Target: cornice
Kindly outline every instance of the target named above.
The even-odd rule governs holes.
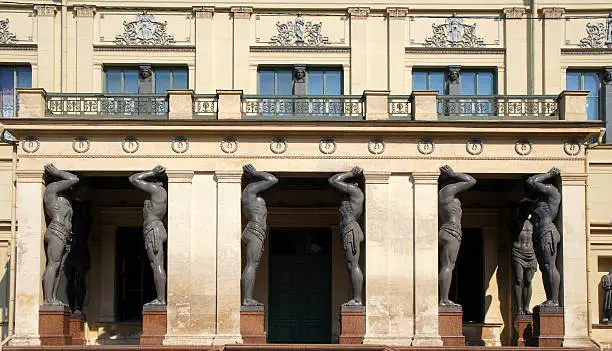
[[[37,44],[0,44],[0,50],[10,50],[29,51],[36,51],[38,48]]]
[[[242,177],[242,171],[233,170],[231,171],[215,171],[215,178],[218,184],[219,183],[241,183]]]
[[[277,46],[250,46],[250,52],[291,52],[306,53],[310,52],[317,53],[350,53],[351,49],[349,47],[341,46],[343,47],[323,46],[316,47],[298,46],[285,47]]]
[[[612,55],[612,48],[606,48],[608,47],[604,48],[561,48],[561,54],[564,55]]]
[[[437,185],[440,174],[439,172],[415,172],[411,175],[415,184],[422,184]]]
[[[43,180],[44,170],[40,169],[42,170],[17,170],[16,174],[17,176],[17,182],[20,183],[43,183]]]
[[[168,178],[168,183],[192,183],[192,180],[194,175],[194,171],[176,170],[166,170],[166,174]]]
[[[587,181],[588,175],[587,173],[565,173],[561,172],[561,175],[562,185],[572,185],[585,186]]]
[[[195,52],[195,45],[182,45],[160,46],[125,46],[113,45],[115,46],[107,45],[94,45],[94,51],[99,52],[105,51],[120,52],[132,51],[139,52]]]
[[[506,50],[503,48],[488,48],[484,47],[478,48],[446,48],[424,47],[405,47],[405,53],[437,54],[491,54],[504,55]]]
[[[389,178],[391,174],[391,172],[376,171],[364,171],[363,175],[364,175],[366,185],[367,184],[388,184],[389,182]]]

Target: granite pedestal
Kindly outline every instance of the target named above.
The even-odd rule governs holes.
[[[85,317],[81,314],[79,315],[70,315],[70,335],[72,339],[72,345],[86,345],[85,332]]]
[[[439,306],[439,333],[444,346],[465,346],[465,337],[463,334],[463,322],[462,315],[463,315],[461,306]]]
[[[339,344],[362,344],[365,333],[366,326],[365,315],[365,306],[341,306],[341,333],[339,337]]]
[[[143,308],[143,331],[140,340],[140,345],[162,345],[164,339],[167,331],[167,305],[145,305]]]
[[[265,331],[265,324],[264,320],[265,310],[264,306],[246,306],[242,305],[240,312],[240,328],[242,339],[244,344],[263,344],[267,343],[267,335]]]
[[[72,340],[70,330],[70,311],[67,306],[47,305],[41,305],[39,309],[39,332],[40,342],[42,346],[59,346],[72,345]]]
[[[564,314],[563,307],[539,306],[535,306],[533,314],[533,327],[534,331],[533,336],[533,344],[541,347],[561,347],[563,343],[564,331]]]
[[[533,333],[533,319],[532,315],[516,315],[515,317],[514,326],[517,334],[517,346],[522,347],[527,346],[531,346],[531,344]]]

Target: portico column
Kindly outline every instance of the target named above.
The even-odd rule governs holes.
[[[56,59],[55,50],[56,52],[55,29],[55,16],[57,12],[57,5],[36,5],[34,8],[37,21],[37,42],[38,82],[37,87],[42,88],[48,91],[59,91],[59,79],[55,79],[56,72],[55,67]]]
[[[201,94],[214,92],[215,88],[213,85],[213,59],[214,55],[213,40],[213,19],[215,7],[194,7],[196,27],[196,67],[195,92]]]
[[[439,335],[438,320],[438,182],[439,172],[420,172],[413,173],[414,191],[414,285],[415,319],[413,346],[442,346],[442,341]]]
[[[593,347],[588,335],[587,302],[587,292],[586,233],[587,228],[586,217],[586,185],[587,175],[583,173],[562,173],[562,209],[561,213],[562,233],[562,252],[563,264],[562,275],[564,318],[565,335],[563,342],[563,347]]]
[[[565,10],[562,8],[551,7],[542,9],[542,14],[544,18],[544,54],[546,58],[543,62],[543,74],[544,94],[558,94],[561,90],[561,48],[563,41],[563,35],[559,34],[563,32],[563,24],[562,17]],[[508,72],[510,75],[514,72]]]
[[[76,64],[76,77],[80,77],[76,81],[76,92],[93,92],[93,77],[94,73],[93,68],[93,48],[94,24],[95,6],[83,5],[78,5],[73,8],[76,18],[76,53],[77,57]]]
[[[405,64],[405,48],[407,40],[407,33],[406,28],[408,21],[406,20],[408,13],[408,8],[387,8],[388,28],[389,33],[388,60],[389,77],[394,77],[389,80],[389,89],[392,94],[403,94],[411,89],[406,88],[405,73],[406,69]]]
[[[39,306],[42,301],[42,273],[45,263],[44,253],[42,247],[45,228],[45,220],[43,204],[44,187],[42,170],[38,171],[17,171],[17,213],[18,229],[16,239],[17,251],[16,255],[15,300],[15,335],[11,341],[11,345],[23,346],[28,345],[40,345],[39,334]]]
[[[253,12],[253,7],[233,7],[229,10],[233,15],[233,67],[234,71],[233,76],[233,85],[231,89],[248,91],[249,85],[249,47],[251,35],[251,15]]]
[[[241,185],[242,170],[231,170],[229,171],[216,171],[215,175],[217,183],[217,316],[217,329],[214,344],[229,344],[242,342],[240,331],[241,281]]]

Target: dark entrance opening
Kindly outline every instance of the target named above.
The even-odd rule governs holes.
[[[463,228],[463,234],[461,243],[451,284],[450,295],[451,300],[456,302],[463,306],[463,321],[469,323],[483,323],[485,314],[485,292],[483,278],[484,280],[484,254],[482,230],[475,228]]]
[[[272,229],[270,237],[270,256],[268,314],[268,343],[331,343],[332,334],[331,317],[331,230],[327,228],[294,228],[290,229]]]

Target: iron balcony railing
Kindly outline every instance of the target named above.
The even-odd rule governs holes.
[[[160,118],[167,118],[169,109],[167,94],[94,94],[72,93],[47,93],[46,98],[46,112],[47,116],[86,117],[103,117],[108,116],[116,118],[131,118],[135,117]]]
[[[341,95],[244,95],[242,99],[242,113],[244,117],[259,118],[293,117],[297,119],[354,119],[359,120],[363,119],[363,104],[361,96]]]
[[[412,100],[410,95],[390,95],[389,98],[389,105],[388,110],[390,118],[411,118],[412,114]]]
[[[218,111],[218,100],[217,95],[211,94],[195,94],[193,100],[193,108],[194,118],[216,118]]]
[[[554,120],[559,119],[558,114],[558,100],[556,95],[541,95],[537,96],[533,95],[439,95],[437,98],[437,110],[439,119],[480,119],[484,117],[488,119],[545,119]]]

